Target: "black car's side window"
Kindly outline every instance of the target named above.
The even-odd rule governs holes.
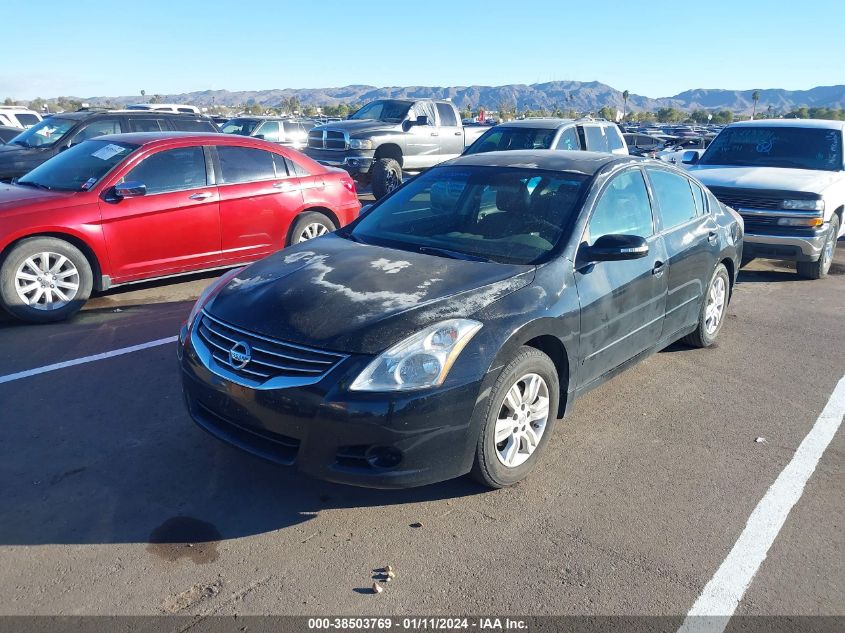
[[[597,202],[588,225],[585,241],[591,246],[597,239],[605,235],[632,235],[647,238],[654,234],[654,226],[651,206],[644,179],[639,169],[627,171],[614,177],[605,188]]]
[[[660,169],[646,168],[657,201],[663,229],[669,229],[682,224],[695,217],[698,213],[689,180],[684,176]]]
[[[125,182],[134,181],[141,182],[146,186],[147,194],[153,194],[185,190],[205,187],[207,183],[206,161],[202,147],[184,147],[159,152],[148,157],[130,171],[124,178]]]
[[[132,130],[136,132],[157,132],[168,129],[163,120],[157,119],[131,118],[129,122]]]
[[[233,146],[217,146],[222,179],[222,184],[242,183],[274,179],[276,175],[273,156],[270,152],[253,148]]]

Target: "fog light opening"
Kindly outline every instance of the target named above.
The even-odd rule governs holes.
[[[372,446],[366,452],[365,457],[367,461],[371,466],[382,469],[389,469],[398,466],[402,460],[403,455],[401,451],[393,447],[387,446]]]

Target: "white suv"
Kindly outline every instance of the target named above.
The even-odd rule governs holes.
[[[42,120],[41,115],[35,111],[17,106],[0,106],[0,125],[15,127],[25,129],[34,126]]]
[[[628,148],[619,128],[615,123],[601,119],[583,118],[578,120],[551,118],[527,118],[499,124],[489,129],[464,151],[464,155],[483,153],[491,151],[524,150],[582,150],[625,155],[629,153]]]

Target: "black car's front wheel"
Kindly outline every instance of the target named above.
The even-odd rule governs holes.
[[[727,309],[731,291],[729,274],[724,264],[719,263],[716,268],[706,289],[704,299],[700,308],[699,319],[696,330],[682,339],[686,343],[692,346],[702,348],[711,346],[715,341],[722,327]]]
[[[512,361],[503,369],[490,394],[490,403],[478,441],[472,475],[477,481],[491,488],[499,488],[511,485],[525,478],[533,468],[548,439],[557,416],[559,397],[559,381],[556,369],[549,356],[534,348],[522,347]]]

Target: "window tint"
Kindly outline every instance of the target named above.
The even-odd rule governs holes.
[[[279,142],[280,138],[280,129],[279,122],[275,121],[265,121],[257,131],[257,135],[262,135],[264,139],[268,141]]]
[[[275,178],[273,155],[269,152],[257,149],[232,146],[218,146],[217,148],[222,175],[222,183],[227,184],[266,180]]]
[[[288,172],[290,175],[294,175],[298,177],[307,176],[311,174],[308,171],[298,163],[288,158],[285,158],[285,162],[287,167]]]
[[[122,132],[120,121],[117,119],[104,119],[106,120],[95,121],[87,125],[74,137],[72,144],[76,144],[89,139],[108,134],[118,134]]]
[[[458,124],[453,108],[447,104],[439,103],[436,104],[441,126],[457,126]]]
[[[465,154],[475,154],[493,151],[502,151],[532,149],[550,149],[556,131],[551,129],[498,126],[484,133],[466,150]]]
[[[198,188],[207,186],[206,164],[202,147],[185,147],[158,152],[145,159],[125,176],[124,181],[139,181],[146,185],[147,194],[152,194]]]
[[[591,125],[583,127],[586,138],[586,146],[588,151],[605,152],[609,152],[608,142],[603,129],[599,126]]]
[[[599,237],[612,234],[634,235],[646,238],[653,235],[653,224],[651,208],[644,180],[639,170],[631,170],[616,176],[608,185],[601,195],[589,223],[587,241],[591,246]]]
[[[36,115],[27,113],[19,113],[15,115],[20,124],[26,127],[30,127],[36,125],[40,120]]]
[[[192,108],[180,107],[176,109],[178,110],[177,111],[181,113],[194,113],[196,112]]]
[[[556,149],[561,150],[581,150],[577,133],[574,127],[570,127],[563,130],[557,144]]]
[[[606,135],[610,151],[624,148],[623,140],[619,131],[615,129],[611,128],[606,128]]]
[[[707,208],[704,193],[701,187],[694,183],[695,182],[690,181],[690,185],[692,189],[696,207],[698,215],[702,215],[707,212]]]
[[[672,228],[696,216],[696,206],[688,179],[684,177],[667,171],[655,169],[647,169],[657,201],[664,229]]]
[[[180,131],[199,132],[209,132],[216,133],[219,131],[212,121],[208,120],[202,120],[187,118],[171,118],[170,120],[174,130]]]
[[[162,121],[155,119],[138,119],[132,118],[130,121],[130,126],[133,131],[140,132],[157,132],[163,130],[167,130],[166,124]]]

